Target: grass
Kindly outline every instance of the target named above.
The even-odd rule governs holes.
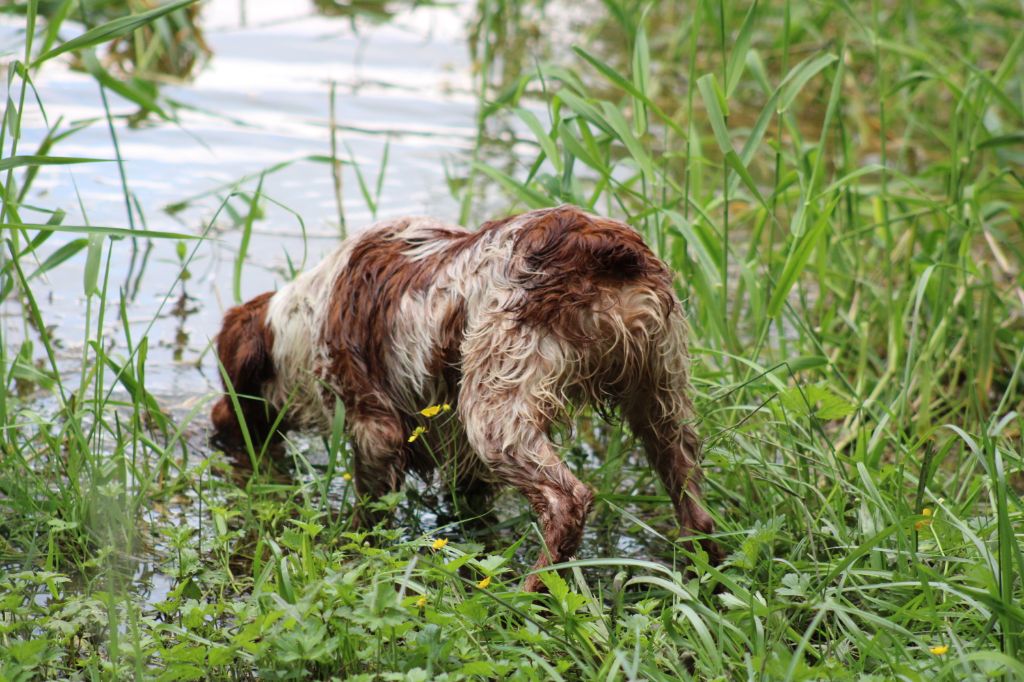
[[[1024,257],[1024,9],[1009,0],[989,2],[649,3],[616,0],[590,5],[584,26],[560,27],[559,5],[480,0],[472,33],[480,110],[477,148],[451,185],[466,218],[498,189],[509,210],[571,202],[629,220],[674,268],[693,329],[694,374],[708,476],[707,497],[730,559],[717,569],[673,543],[669,506],[627,434],[583,418],[566,456],[600,492],[583,556],[560,574],[546,574],[549,596],[523,595],[516,587],[539,540],[524,506],[513,496],[502,499],[503,524],[484,539],[441,518],[428,488],[389,497],[397,521],[368,535],[350,530],[351,493],[341,421],[319,455],[305,440],[290,446],[291,471],[285,477],[261,461],[249,476],[187,434],[205,419],[205,404],[172,420],[145,389],[147,340],[124,338],[119,356],[108,356],[102,335],[108,303],[120,300],[105,274],[133,236],[188,240],[178,251],[183,274],[205,240],[133,226],[65,226],[63,211],[25,203],[36,166],[79,161],[21,148],[20,129],[37,66],[72,43],[55,44],[34,0],[25,6],[25,53],[13,58],[0,147],[3,190],[0,292],[25,314],[25,343],[0,338],[0,679],[589,679],[925,680],[1024,679],[1023,421]],[[85,257],[86,333],[77,372],[57,365],[45,307],[32,293],[37,276]],[[263,174],[245,182],[240,230],[257,220]],[[146,17],[95,30],[76,44],[90,47],[131,33]],[[545,15],[572,44],[556,50],[528,27]],[[84,232],[45,256],[45,242],[60,229]],[[150,570],[162,590],[139,587]]]

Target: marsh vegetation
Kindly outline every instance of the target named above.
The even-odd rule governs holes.
[[[0,140],[0,679],[606,679],[911,680],[1024,679],[1024,415],[1024,10],[1018,1],[789,2],[528,1],[291,3],[16,0],[0,7],[0,41],[6,95]],[[278,285],[377,216],[424,212],[472,226],[497,215],[564,202],[629,221],[671,266],[690,321],[708,505],[729,558],[716,568],[678,543],[670,505],[627,430],[586,413],[563,441],[566,459],[599,493],[582,554],[535,596],[517,589],[540,540],[525,503],[512,494],[499,499],[499,521],[482,532],[452,517],[439,486],[417,482],[385,501],[395,520],[372,532],[354,530],[346,434],[291,434],[283,457],[234,458],[209,446],[207,413],[220,381],[209,341],[225,306]]]

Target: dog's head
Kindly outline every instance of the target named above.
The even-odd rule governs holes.
[[[263,386],[274,378],[275,370],[272,354],[274,339],[273,332],[267,323],[267,308],[273,292],[267,292],[227,312],[217,339],[218,356],[225,395],[214,404],[211,416],[217,440],[230,447],[244,446],[243,429],[247,429],[253,444],[258,448],[270,435],[270,430],[277,417],[276,410],[263,399]],[[237,398],[238,408],[232,398],[232,390]]]

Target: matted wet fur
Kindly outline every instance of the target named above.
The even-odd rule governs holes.
[[[255,442],[264,442],[279,415],[283,427],[329,430],[337,399],[344,403],[347,432],[353,444],[355,487],[363,500],[397,490],[407,472],[444,468],[446,477],[479,501],[494,484],[514,485],[534,506],[547,545],[536,567],[567,560],[577,551],[594,494],[563,463],[550,438],[553,427],[568,421],[570,409],[589,404],[605,410],[619,409],[645,447],[650,462],[670,495],[683,531],[710,535],[715,527],[700,502],[699,438],[692,427],[687,327],[667,269],[630,226],[566,206],[526,213],[486,224],[475,232],[417,216],[380,223],[344,242],[321,263],[275,293],[267,293],[227,312],[218,340],[218,357],[239,399],[244,421]],[[230,398],[226,395],[213,407],[212,420],[221,439],[240,443],[242,431]],[[449,403],[456,418],[427,420],[419,413],[426,406]],[[702,543],[714,560],[720,551],[706,538]],[[421,424],[429,429],[412,443],[408,437]],[[535,573],[524,586],[531,591],[541,585]]]

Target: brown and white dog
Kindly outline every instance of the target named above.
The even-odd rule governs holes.
[[[344,242],[320,264],[277,291],[265,293],[227,312],[217,344],[223,371],[237,395],[244,428],[228,394],[213,407],[212,422],[223,440],[241,442],[243,428],[263,443],[278,418],[283,428],[329,429],[338,399],[345,407],[346,430],[353,446],[355,487],[363,500],[397,490],[407,472],[441,468],[472,501],[496,484],[511,484],[527,497],[538,516],[547,546],[536,567],[567,560],[577,551],[594,494],[564,465],[551,438],[552,428],[569,420],[570,410],[589,404],[608,411],[618,408],[645,447],[649,459],[671,497],[683,531],[710,534],[715,526],[700,502],[699,438],[692,427],[686,324],[669,271],[631,227],[566,205],[489,222],[475,232],[419,216],[383,222]],[[424,419],[424,407],[449,403],[458,419]],[[715,560],[719,548],[705,537],[701,542]],[[534,573],[524,587],[535,590],[541,584]]]

